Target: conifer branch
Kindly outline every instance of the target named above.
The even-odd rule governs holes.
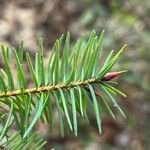
[[[15,141],[18,137],[23,146],[28,146],[23,144],[24,139],[25,140],[31,143],[30,138],[33,142],[35,134],[33,134],[33,128],[38,120],[49,123],[51,130],[53,127],[53,118],[51,100],[53,99],[59,116],[60,132],[63,137],[64,135],[64,116],[71,131],[77,136],[78,126],[77,119],[78,121],[77,113],[79,113],[82,118],[88,121],[88,109],[92,107],[92,110],[95,115],[99,132],[100,133],[102,132],[101,123],[102,125],[101,117],[101,113],[99,105],[103,104],[104,110],[110,114],[114,119],[115,117],[113,110],[110,106],[115,105],[114,106],[124,118],[126,116],[118,104],[114,97],[118,95],[126,97],[126,95],[118,89],[112,85],[109,81],[127,70],[111,72],[113,66],[116,62],[123,51],[126,45],[121,48],[115,55],[113,50],[109,54],[101,68],[99,68],[99,55],[101,53],[105,30],[98,37],[95,31],[92,31],[87,42],[84,41],[84,36],[78,39],[72,50],[70,50],[70,34],[68,31],[65,38],[64,34],[58,39],[57,39],[53,47],[47,66],[44,61],[44,51],[43,40],[41,37],[38,42],[38,51],[35,56],[35,62],[32,61],[29,53],[26,53],[26,60],[30,72],[30,76],[34,85],[34,88],[28,88],[23,62],[23,44],[22,42],[18,49],[13,48],[13,53],[16,64],[17,81],[14,80],[12,70],[10,64],[10,56],[9,47],[1,46],[3,62],[5,67],[0,70],[0,125],[3,127],[0,130],[0,140],[7,138],[12,126],[15,124],[18,133],[13,138]],[[14,141],[14,147],[18,146]],[[9,143],[5,142],[5,146]],[[41,147],[44,142],[41,142]]]
[[[126,72],[126,70],[118,72],[111,72],[107,74],[105,74],[107,75],[103,77],[100,81],[95,78],[96,79],[90,79],[83,81],[78,81],[72,82],[69,84],[64,84],[62,83],[54,85],[50,85],[36,88],[31,88],[23,90],[24,91],[19,90],[9,91],[5,93],[0,93],[0,98],[15,96],[24,95],[32,94],[42,92],[46,92],[55,90],[56,91],[60,89],[66,89],[70,88],[68,89],[73,88],[79,86],[85,86],[89,84],[93,84],[95,83],[97,84],[102,82],[103,81],[109,81],[120,74],[121,73]]]

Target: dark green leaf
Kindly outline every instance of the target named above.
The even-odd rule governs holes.
[[[26,53],[26,57],[27,61],[31,74],[33,80],[36,88],[38,88],[38,83],[35,73],[32,63],[30,56],[28,53]],[[36,68],[37,68],[37,67],[36,66]]]
[[[71,120],[70,119],[68,110],[65,97],[62,90],[63,89],[59,89],[59,90],[61,97],[63,106],[67,120],[69,126],[71,131],[73,130],[72,127]]]
[[[76,109],[76,105],[75,98],[74,89],[72,89],[70,90],[71,100],[72,106],[73,118],[74,132],[75,136],[77,136],[77,120]]]
[[[89,88],[93,101],[95,112],[97,121],[98,127],[100,134],[102,131],[101,126],[101,122],[100,115],[99,108],[97,100],[93,87],[89,84],[89,86],[88,84]]]

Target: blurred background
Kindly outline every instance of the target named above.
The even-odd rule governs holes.
[[[98,34],[104,29],[106,30],[106,34],[103,49],[105,55],[112,49],[118,50],[126,43],[128,46],[119,61],[115,66],[113,70],[125,68],[128,72],[117,79],[119,88],[127,94],[127,98],[123,98],[119,97],[119,102],[127,116],[127,119],[123,119],[116,111],[117,119],[113,120],[106,115],[103,118],[103,134],[99,136],[95,120],[90,116],[91,120],[92,120],[90,125],[86,125],[83,121],[79,119],[79,133],[76,139],[71,133],[66,134],[65,138],[61,138],[58,130],[59,126],[57,120],[57,115],[56,118],[54,128],[52,133],[48,130],[46,125],[44,126],[38,123],[37,128],[41,131],[42,136],[48,140],[48,144],[46,145],[46,149],[54,148],[57,150],[150,150],[150,1],[148,0],[94,0],[0,0],[0,44],[4,44],[10,46],[17,46],[23,39],[26,52],[27,51],[34,55],[36,47],[36,40],[38,36],[43,36],[45,40],[46,54],[49,53],[54,42],[61,34],[69,30],[71,33],[72,45],[78,37],[83,33],[88,35],[94,28]],[[0,67],[2,67],[2,63],[0,59]]]

